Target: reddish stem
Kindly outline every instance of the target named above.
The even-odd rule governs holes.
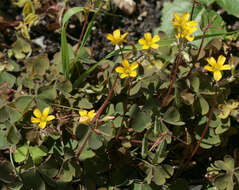
[[[96,125],[95,129],[98,129],[98,120],[105,107],[107,106],[112,95],[114,89],[116,85],[116,83],[118,79],[118,73],[111,88],[105,101],[99,109],[96,114],[91,123],[96,123]],[[78,158],[84,149],[89,139],[93,133],[93,131],[91,130],[86,138],[84,142],[80,148],[79,152],[76,153],[76,157]]]
[[[189,163],[193,157],[197,152],[199,148],[201,143],[205,136],[208,130],[210,122],[211,122],[213,115],[216,103],[217,95],[217,90],[218,92],[217,88],[218,88],[217,86],[216,91],[214,95],[213,103],[212,107],[210,111],[208,120],[201,136],[201,137],[193,151],[191,155],[183,166],[181,170],[180,170],[178,175],[182,174],[181,173]]]
[[[174,74],[170,84],[170,86],[166,96],[163,100],[161,107],[165,107],[168,101],[168,99],[171,93],[173,86],[174,83],[176,79],[176,75],[178,70],[178,68],[182,61],[182,57],[180,53],[178,56],[178,58],[176,58],[176,64]]]
[[[76,49],[74,53],[74,56],[76,56],[78,51],[80,47],[84,32],[85,32],[85,29],[88,22],[88,18],[90,13],[90,11],[88,10],[84,24],[81,32],[79,41],[78,41]]]

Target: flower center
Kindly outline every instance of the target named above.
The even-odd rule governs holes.
[[[40,118],[40,122],[46,122],[47,120],[47,118],[43,116]]]
[[[216,64],[213,69],[216,71],[220,71],[221,69],[221,65],[217,64]]]
[[[126,74],[130,74],[130,69],[128,68],[126,68],[125,71]]]

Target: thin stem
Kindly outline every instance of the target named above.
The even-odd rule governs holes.
[[[196,0],[193,0],[193,4],[190,17],[190,19],[191,21],[194,13],[196,2]]]
[[[9,150],[10,161],[14,169],[15,175],[19,177],[22,182],[22,179],[20,175],[19,174],[19,173],[16,168],[14,164],[12,153],[12,145],[11,147],[10,145]]]
[[[181,36],[178,41],[178,46],[179,52],[175,60],[175,62],[173,66],[174,69],[175,67],[173,74],[174,74],[172,78],[172,73],[173,69],[171,70],[170,77],[171,80],[169,89],[166,96],[163,100],[162,105],[161,103],[161,108],[166,106],[166,104],[168,101],[168,99],[171,93],[173,86],[174,83],[176,79],[176,75],[179,67],[182,62],[182,48],[183,42]]]
[[[125,102],[124,110],[123,117],[122,122],[121,120],[121,125],[119,129],[115,138],[116,138],[116,141],[120,135],[123,128],[123,125],[125,118],[126,113],[128,109],[128,99],[130,95],[130,91],[132,83],[131,78],[129,78],[129,84],[127,96]]]
[[[129,142],[138,144],[142,144],[142,141],[140,140],[129,139],[125,137],[118,137],[119,140],[124,140]],[[154,145],[154,143],[152,142],[148,142],[148,145]]]
[[[215,28],[215,26],[211,26],[215,21],[214,19],[214,21],[210,23],[210,21],[209,16],[207,11],[207,16],[208,22],[207,26],[203,29],[203,33],[202,38],[198,52],[195,59],[193,59],[193,64],[189,72],[185,78],[187,79],[190,75],[194,67],[196,62],[199,58],[201,52],[203,48],[206,37],[206,31],[207,33],[208,29],[213,28]]]
[[[123,50],[120,45],[118,45],[121,53],[122,60],[124,60],[124,57]]]
[[[78,111],[81,110],[77,108],[73,108],[71,107],[65,106],[58,104],[51,104],[55,106],[64,108]]]
[[[76,49],[74,53],[74,56],[76,56],[78,51],[80,47],[84,32],[85,32],[85,29],[88,22],[88,18],[90,13],[90,11],[88,10],[84,24],[80,35],[79,41],[78,41]]]
[[[95,129],[98,129],[98,120],[105,107],[107,106],[112,95],[114,89],[116,85],[117,79],[118,81],[118,73],[111,88],[105,101],[99,109],[91,122],[92,124],[95,123],[96,123],[96,125]],[[91,130],[86,138],[84,142],[77,153],[76,152],[76,157],[78,158],[82,152],[86,145],[89,139],[93,133],[93,131]]]
[[[211,122],[213,115],[216,104],[217,95],[218,91],[218,85],[216,88],[216,92],[215,92],[213,100],[213,104],[210,111],[208,120],[201,136],[201,137],[193,151],[191,155],[183,166],[179,172],[178,176],[179,175],[181,174],[181,173],[189,163],[193,157],[197,152],[199,148],[201,143],[205,136],[208,130],[210,122]]]
[[[182,57],[180,53],[178,56],[178,58],[176,58],[176,64],[173,77],[171,81],[169,89],[166,96],[163,100],[162,105],[161,103],[161,107],[165,107],[168,101],[168,99],[170,95],[173,88],[173,85],[176,79],[176,75],[180,64],[181,64],[182,60]]]

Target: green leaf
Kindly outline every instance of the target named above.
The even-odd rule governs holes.
[[[16,42],[14,42],[13,46],[12,44],[13,48],[11,50],[14,55],[16,58],[17,59],[21,59],[25,58],[26,55],[24,54],[28,53],[30,54],[32,50],[30,45],[27,41],[22,38],[18,37]]]
[[[89,101],[87,98],[84,98],[80,100],[78,104],[78,107],[82,109],[92,109],[93,107],[92,103],[90,102]]]
[[[4,122],[8,120],[9,116],[9,113],[6,107],[4,107],[0,109],[0,122]]]
[[[6,108],[9,114],[10,121],[13,123],[21,119],[23,114],[22,114],[15,109],[9,106],[6,106]]]
[[[48,55],[46,54],[39,54],[39,55],[29,58],[25,60],[25,64],[28,72],[32,73],[33,76],[38,75],[43,76],[48,68],[49,66],[49,62]]]
[[[142,142],[141,155],[143,159],[145,159],[147,155],[148,151],[148,144],[146,136],[148,135],[145,134]]]
[[[25,189],[44,190],[46,189],[46,188],[45,184],[41,177],[36,169],[30,169],[26,171],[21,174],[21,175]]]
[[[39,89],[39,93],[38,98],[51,101],[55,100],[57,96],[57,94],[55,86],[51,85],[53,86],[49,86],[45,87]]]
[[[33,100],[33,96],[22,96],[18,97],[15,101],[13,105],[16,109],[18,111],[24,114],[24,112],[25,114],[27,110],[28,112],[28,109]]]
[[[208,113],[209,109],[209,105],[205,99],[201,96],[199,97],[199,101],[201,108],[201,114],[204,115]]]
[[[174,172],[174,170],[172,166],[168,165],[164,164],[166,165],[153,167],[153,176],[152,180],[155,184],[159,185],[163,185],[166,181],[166,179],[172,177],[172,176]]]
[[[193,92],[199,93],[200,81],[198,77],[196,76],[195,76],[190,80],[193,90],[195,91]]]
[[[228,172],[229,173],[234,171],[235,163],[234,164],[234,159],[229,155],[225,155],[224,157],[224,161],[220,160],[214,162],[216,163],[214,165],[219,168],[223,170]]]
[[[11,125],[7,132],[6,137],[7,135],[7,139],[10,144],[17,144],[21,138],[21,135],[17,130],[15,126]]]
[[[132,184],[134,185],[133,190],[154,190],[149,186],[151,185],[145,184],[141,183],[143,184]]]
[[[121,125],[123,118],[122,116],[120,116],[116,117],[113,121],[113,122],[116,128],[119,128]]]
[[[199,0],[199,2],[206,5],[207,6],[208,6],[217,0]]]
[[[136,94],[140,91],[141,87],[141,82],[140,81],[136,83],[130,90],[130,96],[132,96]]]
[[[63,166],[63,168],[60,176],[60,180],[64,182],[68,182],[72,181],[72,180],[75,175],[75,169],[70,162],[65,162]]]
[[[22,161],[26,160],[28,152],[28,144],[24,144],[24,145],[16,149],[16,151],[15,151],[13,156],[16,163],[17,162],[24,162]]]
[[[9,147],[8,142],[6,136],[6,131],[4,131],[0,130],[0,150],[3,150],[8,148]]]
[[[95,133],[93,133],[89,139],[88,143],[90,148],[94,150],[96,150],[100,148],[103,144],[100,139],[99,135],[98,135]]]
[[[239,0],[217,0],[216,2],[230,14],[231,14],[237,17],[238,19],[239,17],[239,11],[238,13],[239,5]]]
[[[14,172],[13,174],[14,169],[11,164],[11,163],[5,160],[4,160],[0,162],[0,181],[4,182],[5,183],[12,183],[15,181]]]
[[[233,190],[234,183],[233,182],[233,175],[231,174],[227,174],[229,175],[225,175],[219,176],[217,177],[214,183],[216,187],[220,190]]]
[[[59,167],[58,169],[58,167],[57,162],[52,156],[48,161],[39,167],[41,173],[45,174],[45,175],[53,178],[54,177],[57,175]]]
[[[147,127],[150,125],[151,125],[151,118],[150,114],[142,111],[138,112],[133,116],[134,119],[132,123],[132,127],[135,131],[140,132],[141,132]]]
[[[96,155],[95,154],[92,150],[88,150],[84,149],[82,153],[80,155],[79,159],[82,161],[92,158]]]
[[[46,147],[40,146],[41,147],[37,146],[30,146],[29,148],[29,152],[35,164],[39,164],[40,160],[41,162],[42,157],[46,156],[47,155],[47,151]]]
[[[11,74],[7,72],[1,72],[0,75],[0,84],[3,83],[7,83],[8,88],[12,88],[16,80],[16,77]]]
[[[58,82],[57,87],[62,93],[70,93],[72,90],[72,86],[71,82],[67,80],[68,81],[61,82],[63,83],[59,83]]]
[[[184,122],[180,121],[180,115],[178,110],[174,107],[170,107],[166,112],[163,117],[163,120],[168,123],[174,125],[180,126],[185,124]]]
[[[115,108],[115,112],[121,115],[124,113],[124,106],[122,102],[119,103],[118,102]]]

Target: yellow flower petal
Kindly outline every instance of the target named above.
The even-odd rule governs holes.
[[[91,119],[96,115],[95,110],[91,110],[88,114],[88,117]]]
[[[40,119],[39,118],[31,117],[31,122],[34,123],[40,123]]]
[[[153,44],[152,43],[151,48],[156,49],[160,48],[159,47],[159,45],[157,44]]]
[[[149,49],[149,45],[145,45],[141,47],[143,48],[141,49],[147,50],[145,49]]]
[[[130,67],[131,70],[136,70],[134,69],[138,68],[138,63],[137,62],[133,62]]]
[[[208,63],[212,66],[215,66],[216,64],[216,60],[212,57],[206,59]]]
[[[138,74],[134,71],[130,73],[130,77],[136,77],[137,75]]]
[[[147,41],[151,41],[152,39],[151,33],[145,33],[144,36],[146,40]]]
[[[152,43],[156,43],[156,42],[160,41],[160,37],[157,35],[155,35],[152,40]]]
[[[188,34],[185,38],[190,42],[194,40],[194,36],[189,36]]]
[[[118,29],[114,31],[113,34],[114,38],[116,39],[120,39],[120,30]]]
[[[122,64],[124,67],[125,68],[129,68],[129,64],[128,60],[124,59],[122,62]]]
[[[40,118],[41,117],[41,113],[39,109],[35,109],[33,112],[34,115],[38,118]]]
[[[40,122],[39,126],[42,130],[43,129],[46,127],[46,121],[42,121],[44,122]]]
[[[192,26],[197,26],[197,22],[195,21],[191,21],[187,23],[189,24],[187,25]]]
[[[142,45],[145,45],[146,43],[146,41],[142,38],[138,40],[138,43]]]
[[[203,68],[209,71],[213,72],[213,68],[211,66],[207,65]]]
[[[50,111],[50,107],[45,107],[47,108],[44,108],[42,115],[43,117],[47,117]]]
[[[123,67],[118,67],[114,70],[119,73],[124,73],[125,71]]]
[[[85,117],[83,116],[87,116],[87,111],[85,110],[80,110],[79,112],[80,116]]]
[[[111,34],[107,34],[106,38],[111,41],[115,40],[114,39],[113,35]]]
[[[189,20],[190,16],[191,15],[187,12],[184,12],[182,15],[182,19],[185,23],[186,22]]]
[[[124,39],[128,34],[128,32],[124,33],[121,37],[122,42]]]
[[[119,77],[122,79],[129,76],[127,75],[129,74],[124,73]]]
[[[45,120],[50,121],[56,118],[55,117],[54,115],[50,115],[46,117],[48,118]]]
[[[222,75],[220,71],[215,71],[213,74],[215,80],[218,81],[222,78]]]
[[[222,70],[231,70],[231,67],[228,63],[227,65],[223,65]]]
[[[223,56],[221,54],[218,58],[218,59],[217,63],[221,65],[223,65],[226,60],[227,59]]]
[[[178,20],[176,21],[178,22],[182,21],[181,20],[180,16],[176,13],[174,13],[173,17],[174,15],[174,19]]]

